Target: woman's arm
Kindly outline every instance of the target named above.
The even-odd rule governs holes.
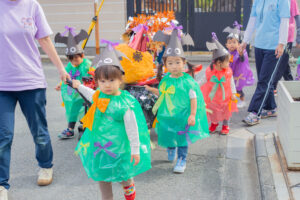
[[[279,32],[279,38],[278,45],[275,51],[276,58],[277,58],[281,57],[284,51],[284,47],[287,43],[288,37],[289,19],[290,18],[281,18]]]
[[[70,79],[70,77],[68,73],[66,71],[61,61],[51,40],[49,36],[45,37],[38,39],[38,41],[40,45],[43,50],[49,57],[53,64],[55,65],[59,72],[61,80],[65,82],[68,79]]]
[[[250,17],[249,22],[248,22],[246,30],[244,34],[243,43],[249,44],[252,38],[253,32],[255,31],[256,17],[252,17],[254,16]]]

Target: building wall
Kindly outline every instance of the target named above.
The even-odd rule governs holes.
[[[80,29],[84,29],[87,31],[92,19],[94,15],[94,0],[38,0],[43,8],[48,21],[54,33],[54,35],[58,32],[63,32],[65,24],[74,28],[77,33]],[[106,39],[116,41],[120,40],[121,34],[125,31],[126,17],[126,0],[105,0],[102,8],[100,12],[99,17],[100,39]],[[95,35],[94,31],[93,31],[88,43],[87,46],[95,46]],[[100,5],[101,0],[99,0]]]

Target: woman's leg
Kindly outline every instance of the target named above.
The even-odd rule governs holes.
[[[22,111],[26,119],[35,143],[36,149],[36,158],[40,167],[43,168],[52,168],[53,164],[52,165],[53,157],[53,152],[50,138],[47,125],[46,116],[46,89],[38,89],[34,90],[30,90],[24,91],[18,93],[18,98],[20,105]]]
[[[17,99],[14,94],[16,93],[14,92],[10,92],[0,91],[0,186],[7,188],[5,189],[9,189],[9,184],[8,184],[10,168],[11,151],[11,147],[13,138],[14,131],[15,109],[17,101]]]
[[[113,200],[112,184],[111,182],[106,182],[100,181],[99,183],[99,187],[101,192],[102,200]]]
[[[248,110],[250,112],[254,112],[258,114],[260,114],[261,110],[260,109],[266,94],[266,93],[269,88],[268,95],[263,106],[263,107],[270,110],[276,108],[276,105],[274,97],[273,89],[273,85],[268,86],[272,73],[273,72],[276,65],[278,59],[276,59],[275,52],[274,50],[267,50],[259,49],[255,49],[256,66],[258,73],[258,81],[256,89],[254,94],[251,100]]]

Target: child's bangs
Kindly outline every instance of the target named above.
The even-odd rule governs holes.
[[[105,80],[110,79],[118,79],[122,80],[122,73],[117,67],[110,65],[106,65],[108,66],[102,66],[96,69],[95,72],[95,78],[96,80],[107,79]]]

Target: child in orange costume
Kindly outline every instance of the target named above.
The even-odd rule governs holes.
[[[211,123],[209,130],[211,133],[215,132],[218,126],[220,121],[223,122],[221,133],[225,135],[229,133],[229,121],[232,115],[232,112],[237,112],[238,110],[236,104],[236,90],[233,77],[232,71],[229,65],[229,53],[219,42],[216,36],[213,32],[212,43],[207,42],[207,48],[211,51],[213,51],[213,62],[206,70],[205,77],[206,75],[206,80],[201,80],[200,84],[204,99],[207,105],[207,109],[212,112],[208,112],[208,119]],[[201,82],[205,82],[203,86]]]

